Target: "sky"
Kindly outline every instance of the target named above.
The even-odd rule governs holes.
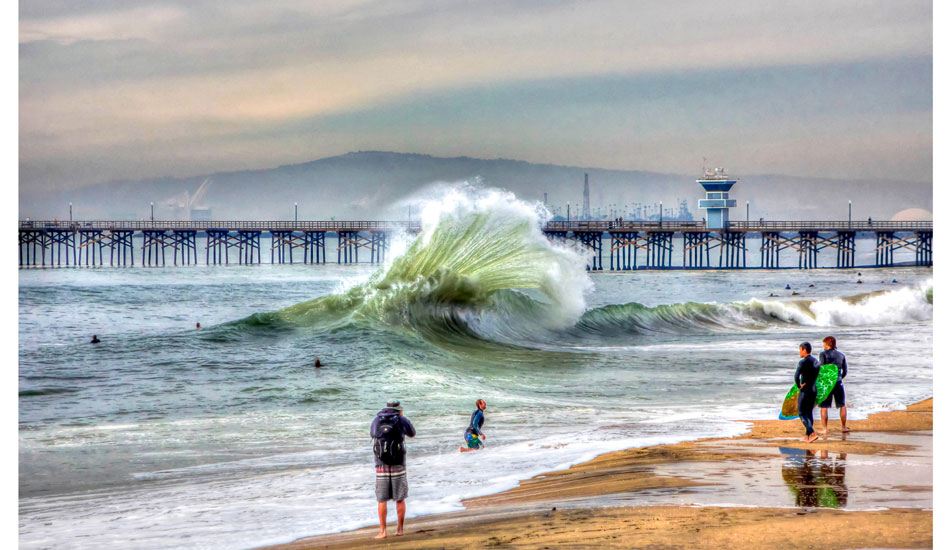
[[[503,157],[542,163],[687,174],[697,172],[704,156],[736,173],[933,181],[933,15],[930,1],[616,1],[434,2],[355,0],[308,2],[230,0],[226,2],[33,0],[19,4],[19,192],[72,189],[105,181],[276,167],[365,149],[486,158]]]

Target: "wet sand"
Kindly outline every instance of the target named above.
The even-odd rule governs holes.
[[[932,546],[932,444],[932,398],[899,411],[876,413],[867,419],[848,422],[853,432],[842,435],[838,420],[829,421],[829,433],[814,443],[800,442],[803,430],[798,421],[754,421],[748,434],[728,439],[712,439],[612,452],[566,470],[548,473],[525,481],[511,491],[464,501],[466,511],[406,520],[406,536],[394,537],[395,525],[391,524],[389,539],[372,541],[378,527],[309,538],[269,548],[283,550],[377,546],[388,548],[590,548],[734,548],[923,548]]]

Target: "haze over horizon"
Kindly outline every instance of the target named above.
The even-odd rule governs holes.
[[[612,2],[507,3],[338,1],[313,6],[287,2],[101,2],[91,5],[42,0],[19,5],[20,193],[61,192],[99,183],[274,168],[362,150],[405,151],[444,157],[505,158],[536,163],[677,174],[696,173],[704,157],[739,174],[775,174],[819,178],[933,181],[933,26],[930,1],[844,3],[802,2],[792,5],[737,1],[721,7],[706,3]]]
[[[662,202],[670,217],[679,210],[681,200],[696,219],[704,216],[695,203],[702,195],[702,188],[694,182],[698,174],[676,174],[642,171],[605,170],[600,168],[530,163],[519,159],[450,157],[377,151],[362,151],[267,169],[210,173],[194,177],[123,180],[80,188],[45,192],[20,191],[20,218],[49,219],[73,215],[76,220],[107,219],[131,220],[140,219],[180,220],[189,218],[185,202],[197,208],[211,208],[202,215],[217,219],[292,220],[298,209],[302,219],[403,219],[413,202],[431,195],[435,186],[463,183],[511,191],[521,200],[544,203],[552,214],[566,215],[568,202],[579,215],[585,178],[589,173],[592,216],[637,216],[638,206],[648,207],[654,215]],[[933,209],[933,189],[930,183],[883,180],[838,180],[771,174],[729,174],[740,179],[731,196],[749,203],[750,217],[772,219],[846,219],[849,201],[853,201],[855,218],[889,219],[906,208]]]

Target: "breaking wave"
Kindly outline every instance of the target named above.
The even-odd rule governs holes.
[[[795,326],[854,326],[905,323],[932,319],[932,282],[918,287],[839,298],[789,301],[752,300],[732,303],[683,303],[649,306],[634,302],[587,309],[583,298],[591,286],[581,251],[547,240],[540,228],[549,215],[543,207],[522,202],[509,192],[459,184],[439,187],[422,204],[422,233],[395,243],[391,262],[367,279],[331,295],[324,296],[274,312],[254,315],[237,323],[242,327],[307,327],[323,331],[336,331],[352,327],[403,331],[443,348],[469,348],[476,343],[507,347],[548,348],[580,339],[625,337],[640,334],[678,334],[746,331]]]
[[[778,301],[765,301],[754,299],[744,302],[724,303],[704,303],[690,302],[650,307],[637,303],[605,306],[587,311],[575,326],[576,330],[591,333],[652,333],[728,332],[738,330],[761,330],[784,326],[844,327],[898,324],[929,320],[933,318],[932,283],[918,287],[902,288],[898,290],[856,295],[851,297],[810,300]]]

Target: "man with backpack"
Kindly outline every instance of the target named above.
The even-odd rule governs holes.
[[[377,415],[370,426],[370,434],[373,439],[376,471],[376,484],[375,488],[378,505],[378,514],[380,525],[380,531],[375,538],[385,538],[387,534],[387,502],[395,499],[397,512],[397,536],[403,535],[403,527],[406,509],[405,500],[408,495],[408,486],[405,462],[405,436],[414,437],[416,433],[412,423],[402,415],[402,408],[399,401],[390,401]]]

